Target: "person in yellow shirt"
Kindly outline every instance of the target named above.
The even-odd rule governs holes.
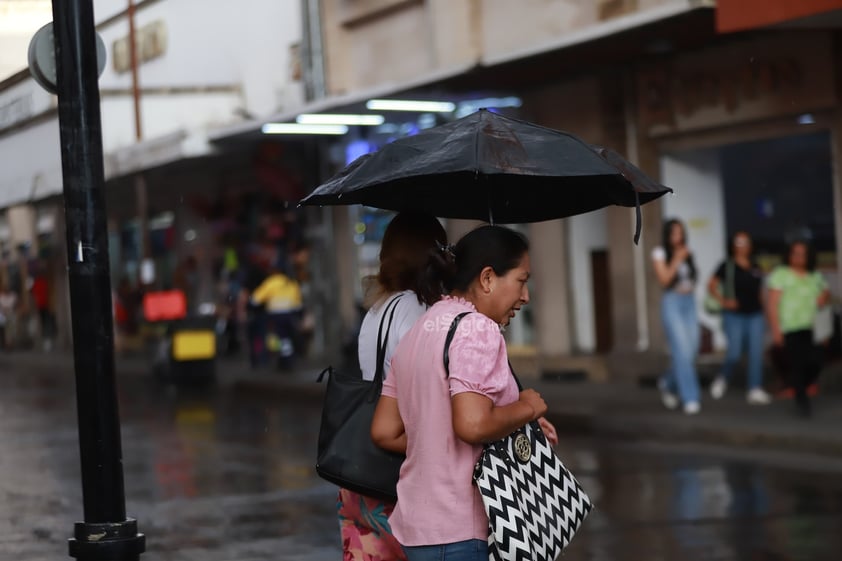
[[[254,291],[251,296],[251,304],[265,307],[267,330],[267,339],[263,352],[277,356],[279,367],[285,369],[291,368],[296,355],[295,342],[295,335],[303,310],[301,288],[297,280],[285,274],[280,266],[276,266]]]

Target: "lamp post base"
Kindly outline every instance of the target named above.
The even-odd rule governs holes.
[[[119,523],[93,523],[77,522],[74,527],[74,538],[69,539],[69,555],[81,561],[136,561],[145,550],[145,535],[137,533],[137,521],[131,518]]]

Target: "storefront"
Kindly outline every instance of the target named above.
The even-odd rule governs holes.
[[[707,280],[724,257],[730,235],[745,230],[754,238],[756,257],[767,271],[779,262],[786,243],[798,237],[810,240],[819,252],[819,267],[829,280],[835,296],[839,297],[837,248],[839,240],[839,176],[834,170],[834,140],[837,128],[833,40],[830,33],[793,31],[761,34],[673,57],[637,69],[640,128],[659,156],[662,182],[674,188],[677,195],[663,199],[663,217],[677,217],[685,221],[701,278],[697,291],[699,302],[703,297]],[[713,333],[712,347],[719,348],[724,344],[718,321],[702,312],[702,321]]]
[[[308,244],[317,245],[319,209],[297,209],[296,205],[306,190],[316,183],[314,155],[311,144],[298,141],[284,142],[272,137],[260,137],[224,147],[212,156],[181,160],[142,171],[145,198],[138,191],[140,177],[134,174],[114,178],[108,181],[109,244],[113,286],[119,298],[123,292],[136,307],[143,292],[177,288],[186,291],[190,313],[208,312],[211,303],[221,317],[227,317],[236,307],[238,287],[255,285],[276,264],[298,278],[310,307],[320,315],[316,325],[316,339],[323,345],[325,322],[320,317],[325,314],[320,294],[330,293],[331,287],[322,286],[329,275],[317,274],[332,254],[308,250]],[[143,322],[140,316],[130,331],[143,337]],[[301,258],[312,259],[313,263],[301,263]],[[140,219],[145,207],[146,220]]]

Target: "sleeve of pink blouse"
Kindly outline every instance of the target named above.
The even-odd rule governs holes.
[[[496,402],[498,397],[509,384],[510,378],[504,340],[496,325],[490,320],[478,319],[469,316],[458,328],[450,347],[449,354],[450,386],[451,396],[466,392],[473,392],[483,395]]]

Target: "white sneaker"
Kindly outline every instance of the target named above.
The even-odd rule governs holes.
[[[748,391],[746,398],[749,405],[765,405],[771,403],[772,399],[770,395],[767,392],[760,388],[754,388]]]
[[[664,407],[670,410],[674,410],[679,406],[680,402],[678,396],[667,389],[665,384],[659,381],[658,387],[661,397],[662,403]]]
[[[724,395],[726,391],[727,387],[727,382],[724,377],[720,375],[715,378],[710,387],[710,393],[713,399],[721,399]]]
[[[683,405],[683,410],[686,415],[694,415],[699,413],[701,408],[699,402],[688,402]]]

